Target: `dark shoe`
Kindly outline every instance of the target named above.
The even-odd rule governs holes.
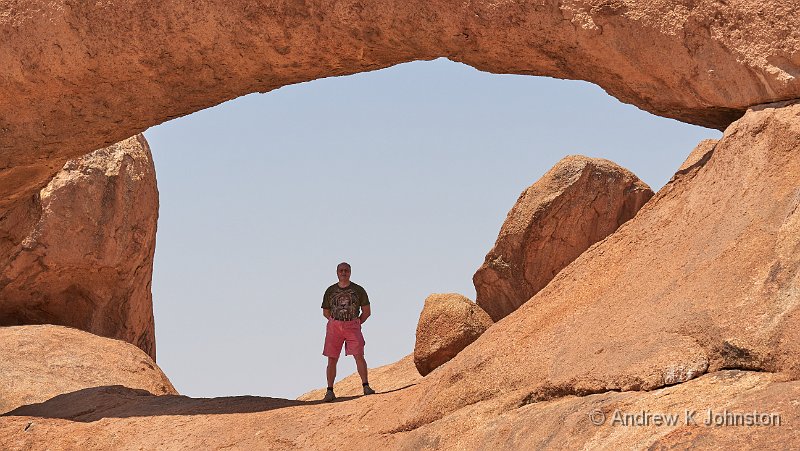
[[[325,395],[323,399],[324,402],[331,402],[335,400],[337,398],[336,397],[333,390],[327,390]]]
[[[364,385],[363,388],[364,395],[370,395],[375,394],[375,391],[368,385]]]

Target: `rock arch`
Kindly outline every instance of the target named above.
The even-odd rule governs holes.
[[[500,1],[286,0],[239,2],[212,0],[197,2],[143,0],[92,2],[30,0],[23,3],[5,1],[0,23],[0,206],[29,195],[46,183],[68,159],[126,138],[156,124],[253,92],[264,92],[297,82],[378,69],[409,61],[447,57],[486,71],[581,79],[596,83],[612,95],[652,113],[710,127],[724,128],[752,105],[800,97],[800,5],[749,0],[726,3],[709,0],[504,0]]]

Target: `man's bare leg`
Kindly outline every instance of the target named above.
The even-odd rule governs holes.
[[[355,361],[356,361],[357,371],[363,383],[368,383],[368,370],[367,363],[363,355],[354,355]]]
[[[333,390],[333,386],[335,379],[336,375],[338,358],[328,357],[328,362],[326,370],[327,382],[327,388],[325,396],[322,401],[329,402],[334,401],[336,397]]]
[[[365,396],[366,395],[375,393],[369,385],[368,380],[368,370],[367,363],[363,355],[354,355],[356,363],[358,373],[361,378]]]
[[[327,380],[327,387],[333,387],[336,375],[337,369],[338,358],[328,357],[328,362],[326,370]]]

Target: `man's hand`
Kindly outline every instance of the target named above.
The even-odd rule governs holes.
[[[362,306],[362,313],[359,318],[361,324],[363,324],[368,318],[371,314],[371,309],[369,304],[367,305]]]
[[[330,309],[324,309],[323,307],[323,315],[326,319],[330,320],[331,316],[331,312]]]

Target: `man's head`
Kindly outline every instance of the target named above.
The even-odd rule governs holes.
[[[339,282],[340,286],[345,286],[349,284],[350,280],[351,270],[351,266],[345,262],[341,262],[337,267],[337,275]]]

